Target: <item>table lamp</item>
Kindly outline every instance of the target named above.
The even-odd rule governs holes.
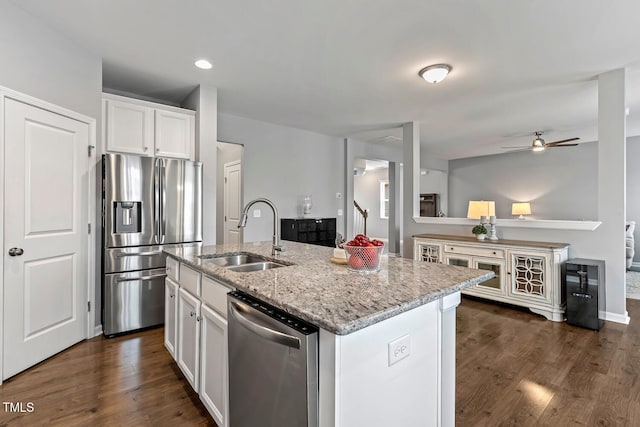
[[[519,219],[524,221],[525,217],[524,215],[531,215],[531,210],[530,203],[528,202],[524,202],[520,203],[513,203],[512,206],[512,215],[519,215]]]

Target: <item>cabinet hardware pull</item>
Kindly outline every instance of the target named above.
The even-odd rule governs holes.
[[[196,314],[194,312],[190,312],[190,317],[192,317]]]
[[[198,322],[201,320],[201,316],[197,316],[196,319]]]
[[[170,298],[174,298],[174,295],[172,294],[171,293]]]

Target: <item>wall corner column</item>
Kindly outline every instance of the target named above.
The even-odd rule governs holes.
[[[603,222],[598,231],[599,236],[598,243],[605,253],[606,271],[606,307],[607,317],[624,318],[628,319],[626,308],[625,269],[625,233],[624,229],[626,212],[626,106],[626,69],[617,69],[598,76],[598,219]]]

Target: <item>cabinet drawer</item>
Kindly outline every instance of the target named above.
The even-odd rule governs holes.
[[[198,272],[182,264],[179,271],[179,282],[181,287],[188,291],[193,295],[199,297],[201,296],[201,273]]]
[[[234,289],[208,277],[204,276],[202,279],[202,294],[201,301],[205,304],[212,308],[220,314],[226,319],[227,317],[227,293],[234,290]]]
[[[500,249],[490,248],[486,248],[472,247],[459,245],[449,244],[445,244],[444,248],[444,252],[449,253],[455,253],[476,256],[480,256],[494,258],[504,258],[505,254],[504,250]]]
[[[176,282],[180,281],[179,280],[179,262],[175,259],[167,256],[166,261],[166,272],[167,276]]]

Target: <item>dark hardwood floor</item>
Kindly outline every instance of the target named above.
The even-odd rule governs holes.
[[[8,413],[0,406],[0,425],[51,426],[156,426],[160,425],[183,426],[215,426],[215,424],[163,345],[163,329],[159,328],[111,339],[99,337],[83,342],[4,382],[0,387],[0,401],[5,402],[33,402],[34,411],[30,413]]]
[[[456,420],[456,426],[565,426],[576,425],[599,426],[640,426],[640,301],[627,299],[627,309],[632,320],[629,326],[609,322],[598,332],[580,328],[563,323],[550,322],[528,312],[464,298],[458,310]]]
[[[529,312],[464,298],[458,310],[456,426],[520,426],[535,425],[558,426],[580,425],[597,426],[640,426],[640,321],[640,301],[628,300],[628,310],[633,322],[628,326],[607,322],[600,333],[560,323],[550,322]],[[194,426],[215,425],[163,346],[162,328],[106,340],[101,337],[85,341],[6,381],[0,388],[0,401],[5,402],[34,402],[34,411],[30,413],[8,413],[0,406],[0,425],[39,425],[144,426],[149,425]]]

